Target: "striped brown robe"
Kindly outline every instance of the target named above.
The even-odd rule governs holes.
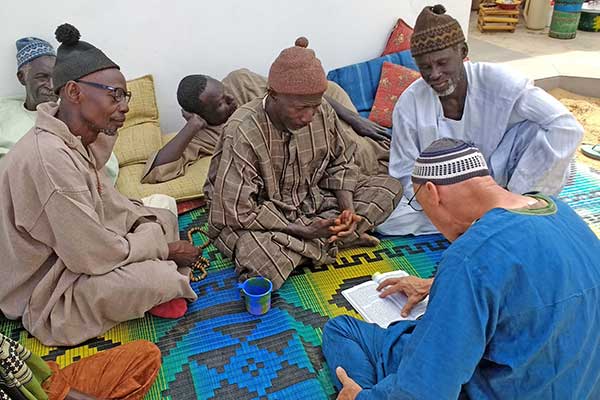
[[[178,160],[152,168],[158,151],[151,155],[147,161],[145,170],[142,175],[141,183],[153,183],[164,182],[185,174],[186,169],[197,160],[203,157],[211,156],[223,131],[225,124],[215,126],[208,126],[198,132],[190,142]],[[388,173],[388,167],[390,144],[390,140],[378,141],[360,136],[355,132],[345,122],[339,121],[343,128],[342,136],[347,145],[356,143],[355,161],[361,169],[364,174],[369,175]],[[240,69],[230,73],[222,80],[226,93],[230,94],[240,106],[258,97],[264,97],[267,90],[267,83],[266,78],[247,69]],[[347,94],[340,86],[333,82],[328,82],[328,88],[325,94],[352,111],[358,112]]]
[[[340,213],[334,191],[345,190],[353,192],[355,212],[364,218],[357,228],[358,234],[368,231],[385,219],[395,207],[402,193],[401,183],[387,175],[363,176],[353,161],[355,145],[346,146],[340,134],[340,121],[330,105],[324,102],[309,126],[292,133],[280,131],[271,124],[263,107],[263,99],[256,99],[236,110],[226,125],[221,142],[211,164],[211,174],[204,189],[211,202],[209,217],[209,234],[219,250],[234,260],[240,279],[255,275],[264,276],[272,280],[275,288],[279,288],[295,267],[309,260],[319,263],[331,262],[337,253],[337,246],[327,244],[325,240],[306,240],[284,233],[288,225],[295,222],[306,225],[317,218],[331,218]]]

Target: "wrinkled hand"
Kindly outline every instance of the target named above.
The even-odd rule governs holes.
[[[182,109],[181,108],[182,117],[186,120],[188,124],[192,124],[196,130],[204,129],[208,124],[207,123],[204,119],[197,114],[188,112],[186,110]]]
[[[355,214],[350,210],[344,210],[335,220],[335,226],[330,230],[334,235],[331,236],[328,241],[331,243],[339,239],[342,239],[350,235],[355,232],[357,225],[362,219],[361,217]]]
[[[304,231],[302,236],[306,239],[314,239],[329,238],[332,236],[336,221],[336,218],[330,218],[328,219],[316,219],[303,229]]]
[[[357,396],[363,389],[352,379],[348,376],[345,370],[341,367],[336,367],[336,374],[340,382],[343,386],[342,390],[339,393],[337,399],[340,400],[354,400]]]
[[[396,278],[389,278],[383,281],[377,288],[378,292],[385,288],[380,295],[382,299],[394,293],[401,293],[407,296],[407,302],[401,312],[402,317],[407,317],[414,306],[425,298],[429,293],[434,279],[423,279],[412,276]]]
[[[353,122],[352,127],[359,135],[371,138],[378,141],[387,140],[391,139],[388,133],[388,129],[368,119],[361,117],[359,117]]]
[[[187,267],[191,265],[200,255],[200,249],[193,246],[190,242],[183,240],[179,240],[168,244],[169,251],[168,260],[174,261],[179,267]]]

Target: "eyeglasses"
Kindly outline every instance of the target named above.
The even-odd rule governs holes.
[[[75,80],[75,82],[81,83],[98,88],[108,90],[110,93],[111,97],[113,97],[116,102],[119,103],[125,100],[127,104],[129,103],[132,95],[130,91],[126,91],[121,88],[117,88],[99,83],[80,80]]]
[[[409,199],[407,204],[415,211],[420,212],[424,211],[420,204],[416,201],[416,196],[419,191],[424,185],[420,185],[418,189],[414,192],[413,196]]]

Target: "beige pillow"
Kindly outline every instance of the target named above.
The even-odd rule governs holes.
[[[162,148],[161,131],[158,125],[152,122],[145,123],[129,127],[125,129],[123,128],[119,131],[117,140],[113,150],[119,161],[119,167],[122,168],[129,165],[136,164],[144,164],[151,154]]]
[[[207,175],[210,163],[211,157],[205,157],[198,160],[193,164],[188,167],[185,175],[166,182],[154,184],[144,184],[140,183],[145,164],[133,164],[120,169],[117,184],[117,188],[121,193],[130,198],[139,199],[154,194],[166,194],[174,198],[178,201],[188,200],[203,197],[203,188]]]
[[[127,81],[128,90],[133,94],[129,104],[129,112],[127,113],[126,120],[122,129],[142,123],[151,122],[159,123],[159,114],[155,94],[154,83],[152,75],[146,75],[135,79]]]
[[[119,131],[119,134],[113,150],[119,161],[119,166],[122,167],[138,163],[144,163],[152,153],[158,150],[162,147],[161,133],[159,123],[159,115],[154,90],[154,83],[151,75],[144,76],[127,82],[127,84],[132,96],[124,125]]]

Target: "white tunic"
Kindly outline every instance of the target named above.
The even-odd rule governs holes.
[[[423,212],[414,211],[407,203],[413,192],[410,176],[419,153],[437,139],[445,137],[466,141],[478,147],[485,157],[492,175],[498,184],[513,192],[522,193],[537,191],[547,194],[557,194],[565,183],[570,161],[583,135],[583,128],[566,108],[557,100],[543,90],[534,86],[527,78],[504,66],[495,64],[465,62],[468,87],[462,120],[456,121],[445,117],[439,98],[431,87],[421,78],[416,81],[400,96],[393,113],[393,130],[389,169],[390,175],[401,180],[405,190],[405,197],[386,221],[377,228],[379,232],[391,235],[418,234],[432,233],[437,231]]]

